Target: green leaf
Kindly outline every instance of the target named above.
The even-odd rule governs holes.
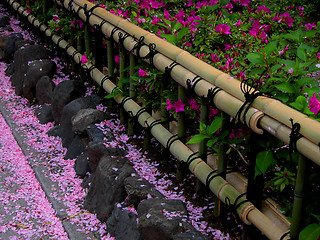
[[[200,133],[205,134],[206,132],[206,128],[207,128],[206,124],[200,121],[199,123],[200,125]]]
[[[164,24],[159,22],[159,23],[156,24],[162,27],[166,28],[166,29],[171,31],[171,28],[168,26]]]
[[[249,53],[247,56],[248,60],[253,63],[258,64],[264,65],[265,63],[263,55],[261,53],[255,52],[257,53]]]
[[[222,127],[223,117],[215,117],[215,118],[212,122],[209,127],[208,126],[206,131],[209,136],[216,134],[217,130]]]
[[[266,53],[267,56],[271,54],[277,47],[278,45],[278,41],[274,41],[269,43],[263,48],[265,49],[261,50],[265,53]]]
[[[207,147],[211,147],[215,145],[217,143],[218,139],[219,138],[213,138],[215,139],[211,139],[207,142],[206,146],[207,144]]]
[[[172,27],[172,21],[168,20],[169,19],[164,19],[164,21],[168,26]]]
[[[189,28],[185,27],[186,28],[182,28],[182,29],[178,31],[177,36],[178,41],[181,41],[184,36],[186,35],[189,30]]]
[[[200,134],[197,134],[193,136],[186,144],[193,144],[202,142],[205,138],[206,139],[210,138],[209,136]]]
[[[271,151],[262,151],[257,154],[256,159],[255,177],[260,174],[265,175],[266,172],[268,168],[274,166],[276,162]]]
[[[302,48],[300,45],[297,50],[297,56],[303,61],[307,61],[307,56],[305,50],[305,48]]]
[[[280,188],[280,192],[282,192],[286,186],[287,185],[283,182],[282,184],[281,182]]]
[[[305,109],[307,102],[307,101],[306,97],[302,96],[298,96],[295,101],[295,102],[288,104],[291,106],[295,108],[300,111],[303,111]]]
[[[320,235],[320,225],[315,223],[309,225],[302,230],[299,235],[299,240],[318,240]]]
[[[179,22],[178,22],[174,24],[173,29],[173,30],[177,30],[176,31],[180,29],[182,26],[183,25]]]
[[[116,88],[112,91],[113,92],[109,94],[104,97],[104,98],[109,99],[115,97],[120,91],[120,89]]]
[[[294,93],[296,92],[294,86],[291,84],[287,82],[283,82],[285,83],[282,83],[274,85],[274,87],[281,91],[285,93]]]
[[[170,43],[176,45],[177,39],[178,38],[174,35],[170,34],[160,34],[160,36],[164,38]]]

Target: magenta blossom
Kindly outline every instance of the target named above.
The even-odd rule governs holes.
[[[181,99],[178,100],[178,101],[173,104],[175,109],[175,112],[183,112],[184,111],[185,103],[184,105]]]
[[[116,55],[115,57],[115,61],[118,65],[120,63],[120,59],[119,55]]]
[[[307,31],[314,30],[312,29],[317,29],[316,26],[317,25],[313,22],[314,23],[309,23],[305,24],[306,30]]]
[[[268,8],[264,5],[257,7],[257,12],[260,13],[263,11],[266,13],[271,13],[270,9]]]
[[[219,25],[215,27],[216,33],[221,34],[231,34],[230,30],[230,26],[229,26],[226,24],[217,24]]]
[[[138,73],[138,74],[140,77],[144,77],[147,76],[147,71],[142,70],[144,69],[139,68]]]
[[[311,112],[313,112],[316,116],[319,113],[320,109],[320,102],[317,98],[315,93],[314,92],[313,97],[310,97],[308,108],[309,108]]]
[[[82,57],[80,61],[81,61],[81,64],[84,64],[88,62],[88,60],[86,56],[84,55],[82,55]]]
[[[171,103],[169,98],[168,97],[166,101],[167,107],[166,106],[167,110],[168,111],[175,106],[174,105],[174,104]]]
[[[287,12],[284,13],[279,15],[278,13],[277,16],[272,19],[274,21],[283,22],[289,26],[290,27],[292,27],[292,25],[294,21],[294,19],[289,16],[291,15]]]
[[[188,100],[188,103],[191,109],[195,109],[193,110],[198,111],[200,107],[201,106],[196,104],[196,100],[192,98]]]

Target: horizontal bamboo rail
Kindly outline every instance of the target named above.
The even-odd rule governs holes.
[[[279,238],[288,239],[288,236],[283,237],[285,233],[279,227],[275,226],[272,221],[257,209],[249,202],[245,202],[237,208],[237,213],[245,224],[253,224],[265,234],[270,239],[278,240]],[[79,64],[82,56],[79,52],[66,41],[59,36],[52,33],[50,29],[45,25],[37,20],[34,16],[30,14],[18,3],[14,0],[7,0],[8,3],[23,16],[27,16],[28,21],[33,25],[41,30],[46,36],[51,37],[52,41],[61,48],[66,50],[68,55],[72,56],[74,61]],[[232,204],[239,200],[239,202],[246,200],[232,185],[219,176],[218,176],[209,182],[208,186],[215,195],[225,203],[229,200]],[[111,81],[93,65],[89,62],[81,65],[84,70],[89,70],[89,74],[96,83],[101,86],[110,94],[117,86]],[[201,182],[205,184],[212,173],[212,169],[201,159],[197,157],[189,163],[189,169]],[[185,162],[192,157],[194,153],[185,145],[180,140],[176,140],[172,144],[169,150],[179,161]],[[161,125],[157,124],[150,130],[153,136],[165,147],[167,143],[172,137],[174,135]],[[142,127],[150,126],[156,121],[151,115],[146,112],[144,112],[138,116],[138,121]],[[137,103],[130,99],[123,104],[124,109],[128,112],[131,111],[134,116],[142,109]],[[122,103],[126,97],[119,93],[114,98],[117,103]]]
[[[208,89],[213,89],[219,87],[224,90],[216,94],[214,98],[214,105],[234,118],[244,101],[244,95],[240,90],[240,82],[232,77],[209,65],[194,57],[189,53],[159,38],[150,32],[146,31],[122,18],[114,15],[102,8],[97,7],[92,10],[89,16],[88,22],[93,26],[101,26],[101,30],[107,38],[113,37],[115,41],[119,42],[119,36],[114,33],[112,37],[112,32],[115,27],[120,28],[115,33],[120,32],[124,34],[129,33],[131,37],[126,38],[124,42],[124,47],[129,51],[133,49],[139,38],[143,35],[145,44],[155,43],[158,53],[154,56],[153,63],[156,68],[163,71],[175,61],[180,64],[171,70],[171,75],[174,80],[186,88],[188,79],[193,79],[198,75],[208,81],[199,81],[194,88],[195,92],[198,96],[208,96]],[[299,152],[320,166],[320,153],[318,144],[320,141],[320,123],[293,109],[283,104],[277,100],[260,96],[253,103],[246,115],[246,124],[255,132],[261,134],[263,129],[289,145],[290,140],[291,126],[290,118],[300,123],[301,127],[300,133],[304,136],[297,141],[296,147]],[[77,13],[82,20],[87,21],[87,16],[84,9],[90,10],[96,5],[84,0],[66,0],[62,3],[57,0],[53,0],[69,10]],[[140,56],[147,56],[150,51],[148,45],[143,45],[139,52]]]

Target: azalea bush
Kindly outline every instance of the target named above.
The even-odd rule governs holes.
[[[260,1],[238,0],[210,0],[204,1],[186,0],[143,0],[109,1],[100,0],[94,3],[116,15],[120,16],[189,52],[200,59],[242,81],[251,81],[257,89],[266,95],[277,99],[314,119],[320,121],[320,100],[319,86],[320,52],[319,46],[320,32],[319,12],[313,11],[320,1],[296,1],[270,0]],[[284,211],[291,215],[292,198],[286,196],[293,196],[293,191],[298,155],[290,152],[287,146],[268,135],[260,145],[265,149],[257,155],[256,175],[266,175],[267,191],[271,190],[280,194],[273,196],[285,206]],[[163,75],[140,60],[133,76],[134,84],[137,91],[137,97],[157,110],[161,107],[160,95],[164,96],[166,100],[165,105],[169,113],[175,118],[179,112],[184,112],[188,120],[194,123],[199,121],[199,112],[200,98],[195,96],[188,96],[187,102],[183,103],[177,94],[177,85],[172,81],[165,84],[165,89],[161,87]],[[234,124],[233,120],[225,116],[228,127],[220,130],[223,118],[217,116],[218,110],[211,107],[209,124],[199,123],[199,133],[188,143],[198,143],[206,138],[208,147],[217,152],[220,143],[228,145],[227,156],[230,162],[237,158],[245,162],[247,153],[250,149],[247,144],[250,137],[250,130],[239,124]],[[70,37],[73,31],[79,39],[83,29],[82,22],[64,10],[54,9],[53,17],[46,17],[48,24],[52,30]],[[307,212],[320,215],[319,210],[314,207],[320,200],[315,190],[311,190]],[[320,179],[316,172],[319,166],[313,166],[309,181],[316,186],[320,186]],[[123,78],[121,83],[123,93],[128,94],[128,86],[129,78]],[[32,1],[29,6],[32,11],[39,12],[39,1]],[[305,220],[306,225],[314,220],[310,217]],[[118,55],[115,61],[119,61]]]

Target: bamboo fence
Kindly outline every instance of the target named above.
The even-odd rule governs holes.
[[[218,70],[194,57],[189,53],[180,49],[123,19],[85,0],[62,1],[54,0],[59,4],[64,6],[68,10],[78,14],[81,19],[93,26],[99,26],[102,32],[109,41],[122,42],[125,49],[130,52],[130,67],[134,66],[136,57],[142,57],[146,62],[151,63],[158,69],[164,72],[168,66],[177,63],[171,72],[171,77],[186,90],[188,87],[188,80],[200,77],[200,81],[194,86],[195,93],[199,96],[208,98],[210,90],[215,93],[213,100],[216,107],[234,118],[245,101],[244,94],[240,90],[240,82],[232,77]],[[246,114],[240,118],[257,134],[263,134],[263,129],[289,145],[290,140],[291,128],[290,117],[301,124],[300,133],[304,136],[296,142],[297,151],[320,166],[320,153],[318,145],[320,138],[320,124],[274,99],[259,96],[253,103]],[[223,178],[215,173],[201,157],[203,150],[196,154],[186,146],[180,139],[173,141],[169,150],[180,162],[189,162],[189,169],[202,183],[207,184],[211,191],[224,203],[230,203],[237,206],[236,211],[244,223],[253,224],[270,239],[288,239],[287,233],[278,227],[241,194],[228,182]],[[108,62],[109,76],[105,75],[90,63],[81,64],[80,60],[82,56],[78,51],[65,40],[55,34],[44,24],[39,22],[34,16],[30,14],[15,0],[6,0],[10,5],[23,16],[27,17],[28,21],[38,28],[56,44],[61,48],[66,50],[67,54],[72,57],[74,61],[90,74],[91,78],[110,94],[118,87],[109,79],[113,74],[113,59],[108,54]],[[160,124],[157,124],[157,120],[144,110],[133,100],[119,93],[114,98],[117,103],[122,104],[124,109],[134,116],[138,116],[138,121],[142,127],[152,126],[150,130],[151,134],[165,147],[174,138],[173,134]],[[138,50],[132,51],[142,37],[144,38],[142,45]],[[156,44],[156,53],[150,48],[150,44]],[[125,39],[120,39],[121,35],[129,34]],[[204,106],[202,116],[206,115],[206,106]],[[303,178],[303,171],[299,171],[299,178]],[[153,55],[151,59],[146,59],[147,55]],[[220,172],[224,171],[225,166],[221,166]],[[220,87],[220,92],[214,92]],[[302,192],[301,185],[298,191]],[[300,164],[305,164],[302,159]],[[298,206],[302,202],[296,202]]]

